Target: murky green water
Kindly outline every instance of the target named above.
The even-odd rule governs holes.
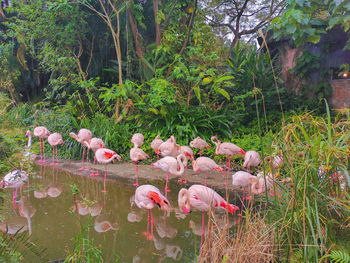
[[[9,197],[5,204],[9,207],[5,216],[5,222],[12,227],[14,232],[22,227],[22,231],[31,232],[31,239],[37,244],[47,249],[45,253],[50,260],[64,259],[67,249],[72,250],[74,238],[78,231],[77,222],[77,214],[74,210],[74,198],[70,185],[75,183],[80,191],[78,201],[80,222],[82,226],[89,226],[89,237],[93,238],[96,245],[102,248],[104,257],[107,262],[116,262],[117,257],[122,262],[190,262],[194,260],[200,244],[201,222],[201,214],[197,212],[192,213],[185,218],[173,210],[168,216],[156,208],[154,210],[154,240],[148,240],[142,233],[146,231],[147,225],[147,212],[138,208],[132,201],[135,188],[130,182],[112,181],[107,181],[107,193],[102,193],[103,183],[101,179],[77,176],[65,173],[54,167],[36,167],[30,178],[30,188],[24,187],[17,198],[22,200],[14,210],[12,206],[12,189],[5,190]],[[177,193],[181,186],[177,183],[171,182],[168,198],[172,205],[177,209]],[[38,258],[26,253],[25,262],[38,262]],[[164,182],[151,182],[163,192],[164,188]],[[148,183],[141,180],[140,184]]]

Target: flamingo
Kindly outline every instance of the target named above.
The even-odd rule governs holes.
[[[243,188],[242,210],[239,215],[242,216],[242,213],[244,204],[245,196],[245,192],[246,188],[250,186],[251,182],[256,179],[256,176],[250,174],[250,173],[243,171],[239,171],[232,175],[232,185],[235,186],[242,188]],[[250,200],[251,198],[250,196],[246,199]]]
[[[194,171],[199,173],[200,172],[204,172],[205,174],[205,185],[207,185],[207,175],[206,173],[212,170],[217,170],[221,172],[222,174],[223,170],[215,163],[215,161],[207,157],[200,157],[195,160],[192,161],[192,166]]]
[[[25,134],[25,135],[28,139],[28,141],[27,145],[19,155],[20,161],[20,165],[22,171],[23,169],[23,165],[28,161],[33,161],[36,159],[36,155],[31,151],[32,140],[31,131],[29,130],[27,130]]]
[[[265,187],[265,180],[264,176],[261,172],[256,178],[252,178],[250,179],[251,187],[251,192],[254,194],[261,194],[265,192],[266,191],[266,187],[267,185],[267,190],[269,191],[273,186],[273,179],[271,174],[269,174],[266,176],[266,185]],[[274,193],[271,193],[271,195],[274,195]]]
[[[96,162],[95,152],[99,149],[105,147],[102,139],[93,137],[95,138],[90,139],[92,140],[84,141],[85,146],[88,148],[88,153],[90,149],[94,152],[94,162],[92,168],[92,173],[91,171],[90,176],[99,175],[99,173],[98,172],[94,173],[94,166]]]
[[[244,158],[244,162],[243,166],[245,167],[249,167],[249,174],[251,171],[251,166],[257,167],[260,163],[261,161],[259,153],[255,151],[247,151]]]
[[[13,193],[13,205],[15,208],[16,204],[16,200],[17,192],[18,188],[22,187],[28,180],[28,176],[26,172],[21,170],[14,170],[5,175],[0,183],[0,187],[5,188],[15,188],[14,192]]]
[[[180,146],[177,144],[174,136],[171,136],[168,140],[160,145],[159,148],[160,155],[163,157],[169,156],[173,157],[177,157],[180,153]]]
[[[212,189],[202,185],[195,184],[188,189],[183,188],[179,191],[178,196],[178,205],[180,209],[186,214],[190,213],[192,209],[198,210],[202,212],[202,226],[201,245],[202,248],[204,234],[205,230],[204,225],[204,220],[205,212],[207,212],[212,208],[217,208],[226,209],[233,215],[235,211],[240,209],[236,206],[227,202],[218,194]]]
[[[120,162],[121,158],[117,153],[116,153],[112,150],[105,148],[99,148],[95,153],[95,157],[98,163],[104,164],[105,168],[104,181],[104,190],[102,190],[102,192],[106,192],[106,185],[107,167],[107,163],[109,163],[113,161],[117,158]]]
[[[53,150],[53,154],[52,161],[50,164],[51,165],[58,165],[57,149],[57,145],[62,144],[63,142],[63,140],[61,134],[57,133],[52,133],[54,134],[50,134],[48,138],[48,143],[52,146]],[[55,161],[54,148],[56,145],[56,164]]]
[[[169,209],[169,202],[166,197],[164,197],[161,193],[159,189],[152,185],[142,185],[137,188],[135,192],[135,203],[139,208],[148,210],[148,217],[147,232],[142,233],[150,240],[153,239],[153,219],[152,210],[155,205],[156,205],[162,210],[168,211]],[[151,218],[151,233],[149,233],[149,224]]]
[[[151,165],[157,168],[159,168],[165,172],[166,172],[166,177],[165,194],[167,197],[167,192],[171,192],[168,189],[168,180],[169,174],[174,174],[172,175],[178,176],[182,175],[184,172],[184,163],[185,157],[183,154],[179,154],[176,159],[174,157],[168,156],[165,157],[152,164]],[[180,167],[179,171],[178,167]]]
[[[136,171],[136,183],[134,184],[133,185],[137,187],[139,185],[138,182],[138,162],[141,161],[145,160],[150,157],[141,149],[135,146],[130,151],[130,158],[132,161],[132,162],[136,164],[135,173]]]
[[[41,162],[46,162],[45,155],[45,138],[47,138],[50,134],[49,130],[45,127],[43,126],[39,126],[35,128],[33,132],[34,134],[34,136],[39,137],[40,145],[40,151],[41,159],[38,161]],[[44,158],[43,160],[43,156],[44,154]]]
[[[205,148],[206,148],[210,149],[211,147],[206,141],[198,136],[194,140],[190,142],[190,146],[193,148],[197,148],[200,149],[199,154],[201,158],[201,154],[204,149]]]
[[[184,165],[185,167],[185,180],[182,180],[182,176],[181,174],[181,179],[178,180],[178,182],[182,182],[186,184],[187,182],[187,164],[189,160],[193,160],[194,159],[194,155],[192,149],[190,147],[186,146],[180,146],[180,153],[184,155],[185,157]]]
[[[157,160],[159,160],[159,150],[160,152],[159,148],[162,143],[164,143],[164,142],[161,138],[160,140],[160,135],[157,135],[155,139],[151,142],[151,148],[154,150],[157,155]]]
[[[32,234],[31,223],[31,219],[34,215],[36,213],[36,209],[28,199],[28,198],[24,196],[23,195],[19,201],[18,209],[21,217],[25,217],[27,220],[29,236],[30,235]]]
[[[230,156],[238,155],[243,154],[241,155],[245,155],[245,151],[236,145],[232,143],[226,142],[222,143],[219,139],[218,141],[216,136],[212,136],[210,141],[216,145],[215,155],[219,155],[223,154],[226,155],[226,165],[228,162],[228,171],[230,171]],[[225,185],[228,185],[228,176],[226,176],[226,178],[227,180]],[[213,140],[215,140],[216,138],[217,142]]]
[[[139,133],[135,133],[132,137],[131,142],[135,147],[141,147],[144,141],[144,137],[143,134]]]
[[[88,168],[84,168],[84,160],[85,150],[85,146],[84,142],[92,139],[92,132],[89,130],[84,128],[79,130],[78,135],[72,132],[69,135],[83,145],[83,150],[82,163],[82,167],[78,170],[88,170]]]
[[[273,156],[273,159],[272,164],[274,169],[276,169],[282,166],[284,162],[283,159],[284,158],[280,155],[275,155],[277,156]]]

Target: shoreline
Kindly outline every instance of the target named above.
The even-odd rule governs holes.
[[[99,180],[99,179],[103,180],[104,176],[104,165],[100,164],[95,165],[93,168],[101,174],[97,176],[90,176],[91,169],[87,170],[78,170],[81,166],[81,160],[72,160],[68,159],[64,160],[59,160],[59,164],[54,166],[50,166],[49,158],[46,163],[42,163],[35,159],[34,163],[39,166],[54,167],[73,175],[78,175],[88,177]],[[119,180],[121,179],[127,183],[133,184],[135,181],[135,171],[136,165],[126,162],[120,162],[107,165],[107,180]],[[166,173],[149,165],[143,164],[138,164],[138,176],[139,180],[158,181],[165,181]],[[227,177],[223,177],[222,174],[216,171],[213,171],[207,174],[207,186],[218,190],[222,190],[226,189],[225,183]],[[200,184],[204,185],[205,180],[204,173],[195,173],[191,168],[184,171],[183,178],[187,172],[187,184],[182,183],[184,187],[194,184]],[[230,171],[229,174],[227,189],[236,191],[240,189],[232,187],[232,175],[234,172]],[[181,184],[178,180],[181,176],[169,175],[169,180]],[[89,163],[88,167],[92,168],[93,164]]]

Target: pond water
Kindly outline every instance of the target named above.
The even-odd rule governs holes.
[[[70,185],[75,184],[80,192],[78,199],[80,225],[89,227],[88,236],[93,239],[95,245],[101,247],[106,262],[193,262],[199,252],[201,228],[201,213],[195,211],[186,217],[177,211],[177,194],[182,185],[174,182],[170,183],[171,192],[167,196],[174,209],[167,215],[157,208],[153,208],[154,222],[154,240],[148,240],[142,233],[146,231],[147,225],[147,212],[140,209],[132,202],[135,189],[130,182],[121,180],[107,181],[107,192],[102,194],[103,182],[100,178],[78,176],[66,173],[54,167],[36,166],[30,176],[29,187],[24,186],[18,196],[21,201],[13,209],[12,196],[12,189],[4,189],[9,198],[5,202],[7,207],[4,222],[9,226],[8,231],[16,232],[19,228],[27,234],[31,233],[31,240],[46,250],[45,255],[51,260],[64,259],[67,250],[72,251],[74,239],[78,232],[77,222],[78,218],[75,208],[74,198]],[[38,258],[29,253],[25,253],[25,262],[39,262]],[[163,193],[164,187],[164,182],[148,182],[158,187]],[[241,219],[230,216],[231,225],[235,224]],[[223,220],[225,213],[218,214],[218,220]],[[140,184],[148,183],[141,180]]]

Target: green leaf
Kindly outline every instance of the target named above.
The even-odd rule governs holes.
[[[296,0],[295,2],[301,7],[302,7],[305,1],[306,0]]]
[[[204,79],[203,77],[202,83],[205,85],[211,82],[212,80],[213,79],[209,77],[205,77]]]
[[[201,102],[201,98],[200,89],[197,85],[194,89],[194,92],[198,100]]]
[[[159,113],[157,109],[153,108],[148,108],[148,111],[152,112],[157,115],[159,114],[157,113]]]
[[[287,33],[293,34],[296,30],[297,28],[295,24],[290,24],[286,26],[286,29]]]
[[[226,100],[230,100],[230,97],[227,91],[221,88],[217,88],[216,91],[220,94],[224,96],[226,98],[228,99]]]
[[[309,42],[313,42],[311,43],[317,44],[320,40],[320,35],[310,35],[307,37],[307,41]]]

